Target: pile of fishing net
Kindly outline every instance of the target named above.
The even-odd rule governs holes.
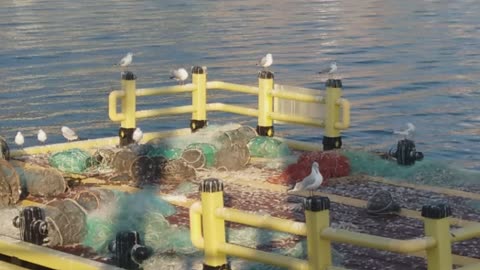
[[[87,152],[83,150],[77,148],[73,148],[55,153],[49,157],[49,164],[54,167],[64,172],[75,173],[81,173],[85,172],[88,168],[97,164],[95,159]]]
[[[90,213],[87,218],[87,233],[82,243],[93,248],[97,252],[103,254],[108,254],[107,246],[114,239],[117,233],[123,231],[137,231],[141,236],[145,244],[155,252],[162,252],[173,251],[185,254],[194,253],[196,250],[191,243],[188,229],[171,225],[166,218],[176,212],[175,207],[160,198],[153,189],[146,189],[133,194],[116,193],[116,199]]]
[[[350,163],[347,157],[343,155],[338,151],[315,151],[313,152],[308,152],[302,153],[294,164],[290,164],[280,175],[270,177],[267,181],[274,184],[293,185],[299,180],[303,179],[311,173],[312,165],[313,162],[317,162],[320,168],[320,172],[322,175],[325,183],[331,178],[346,176],[350,174]]]
[[[257,136],[256,132],[253,128],[246,126],[237,126],[233,130],[231,126],[210,126],[198,131],[192,135],[188,136],[158,140],[154,140],[148,143],[152,147],[146,155],[150,157],[163,157],[170,160],[175,159],[183,159],[187,164],[195,169],[209,169],[214,168],[228,170],[238,170],[244,168],[248,163],[250,159],[250,153],[247,145],[250,140]]]
[[[478,190],[478,181],[480,178],[480,172],[465,169],[457,168],[437,160],[424,160],[409,166],[403,166],[399,165],[394,161],[386,160],[377,154],[360,151],[344,151],[343,154],[347,157],[350,162],[351,170],[352,174],[364,174],[388,178],[394,180],[406,181],[412,183],[448,187],[454,187],[477,186]]]
[[[50,167],[44,167],[16,160],[8,160],[0,159],[0,207],[15,204],[20,198],[21,194],[44,197],[53,197],[64,193],[67,188],[67,184],[61,173],[55,169]]]

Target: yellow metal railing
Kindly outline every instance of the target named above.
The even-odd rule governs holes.
[[[130,136],[136,126],[137,119],[188,113],[192,114],[191,126],[192,132],[206,125],[207,117],[207,111],[220,111],[249,116],[256,117],[258,122],[257,130],[260,135],[273,136],[273,120],[296,124],[307,125],[325,128],[325,136],[334,140],[340,137],[340,132],[350,126],[350,103],[342,97],[341,81],[337,80],[328,80],[327,85],[326,96],[304,94],[291,91],[275,91],[273,87],[273,73],[266,71],[259,72],[258,86],[252,86],[216,81],[207,82],[206,68],[194,67],[192,71],[192,83],[186,85],[158,88],[136,89],[136,77],[131,73],[127,73],[122,76],[122,90],[112,91],[109,96],[109,117],[112,121],[121,122],[120,139]],[[326,112],[324,120],[303,115],[297,116],[273,112],[273,97],[292,100],[326,105]],[[151,96],[192,92],[192,101],[191,105],[136,111],[136,97]],[[235,105],[219,103],[207,103],[207,90],[221,90],[239,92],[258,96],[258,108],[254,109]],[[121,103],[121,112],[117,111],[118,99]],[[339,146],[329,148],[339,148]]]
[[[207,179],[202,182],[201,189],[201,202],[195,202],[190,208],[190,232],[193,245],[205,252],[204,264],[210,267],[220,267],[228,264],[226,259],[227,255],[269,264],[290,269],[309,270],[344,269],[332,266],[331,242],[344,243],[370,248],[399,253],[410,254],[426,250],[428,270],[452,270],[452,257],[451,246],[452,242],[467,240],[476,237],[480,237],[480,224],[476,224],[450,231],[449,217],[452,210],[446,205],[423,206],[422,215],[424,219],[425,236],[408,240],[401,240],[338,229],[330,227],[330,219],[329,214],[330,202],[328,197],[315,196],[306,198],[305,203],[305,223],[263,215],[255,214],[235,209],[223,207],[223,183],[217,179]],[[268,229],[307,237],[307,259],[303,260],[282,255],[265,252],[250,248],[228,243],[225,236],[225,221],[238,223],[254,227]],[[462,266],[461,270],[480,269],[478,264]]]
[[[98,262],[84,258],[37,245],[36,245],[19,240],[10,238],[4,236],[0,236],[0,254],[7,256],[12,258],[12,263],[2,262],[0,259],[0,269],[22,269],[26,268],[15,267],[15,263],[19,263],[19,260],[42,266],[46,269],[53,269],[76,270],[80,269],[87,270],[119,270],[124,269]],[[9,265],[5,268],[3,268],[2,265]],[[3,258],[1,259],[4,261],[7,259]]]

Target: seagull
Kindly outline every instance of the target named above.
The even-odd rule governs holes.
[[[337,66],[336,62],[332,62],[329,67],[325,68],[318,72],[320,74],[326,74],[326,73],[330,75],[337,71]]]
[[[184,84],[184,82],[188,77],[189,75],[186,69],[182,68],[180,68],[176,70],[171,70],[170,75],[170,79],[174,79],[177,81],[179,81],[179,84]]]
[[[47,139],[47,135],[41,128],[38,132],[37,137],[38,141],[40,141],[43,145]]]
[[[133,53],[130,52],[126,54],[116,65],[121,67],[124,68],[128,66],[132,63],[133,57]]]
[[[61,131],[62,131],[62,135],[68,140],[66,141],[74,141],[79,139],[78,135],[71,129],[66,126],[62,126]]]
[[[18,131],[15,137],[15,143],[20,146],[22,146],[24,143],[24,137],[20,131]]]
[[[135,142],[138,143],[140,142],[143,137],[143,133],[141,129],[140,128],[136,128],[134,132],[133,133],[132,137]]]
[[[393,131],[394,134],[403,135],[407,140],[407,137],[411,135],[415,130],[415,126],[411,123],[407,123],[407,129],[399,131],[397,130]]]
[[[301,181],[296,183],[293,189],[287,192],[291,192],[305,190],[313,191],[320,187],[323,181],[323,177],[320,172],[319,169],[319,165],[317,162],[313,162],[312,166],[311,173]]]
[[[255,65],[263,67],[265,69],[269,67],[273,64],[273,61],[272,54],[269,53],[267,54]]]

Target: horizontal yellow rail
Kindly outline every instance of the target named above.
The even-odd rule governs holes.
[[[188,84],[184,85],[181,85],[168,87],[154,88],[147,88],[137,89],[136,92],[136,96],[152,96],[161,95],[172,94],[188,92],[192,92],[195,88],[196,86],[193,84]]]
[[[479,270],[480,268],[480,264],[473,264],[465,266],[464,266],[460,268],[456,268],[456,270]]]
[[[137,111],[135,112],[135,116],[137,119],[155,117],[159,116],[172,115],[179,114],[190,113],[194,111],[194,109],[192,105],[184,105],[186,106],[181,106],[171,107],[159,109],[143,110]]]
[[[11,156],[15,157],[27,155],[44,154],[50,152],[55,152],[62,151],[74,148],[78,148],[87,150],[90,149],[96,149],[108,146],[118,145],[119,139],[118,137],[108,137],[104,138],[76,141],[64,143],[53,144],[38,146],[28,147],[21,150],[15,150],[11,152]],[[182,129],[177,129],[166,131],[145,133],[143,137],[143,141],[148,141],[155,138],[163,138],[179,136],[183,136],[191,134],[190,128],[184,128]]]
[[[251,248],[236,245],[227,243],[222,243],[224,244],[220,244],[218,248],[220,252],[233,256],[249,260],[257,261],[263,263],[275,265],[288,268],[294,270],[308,270],[309,268],[308,263],[303,260],[291,257],[262,251]]]
[[[282,113],[270,112],[269,114],[273,120],[275,120],[292,123],[301,124],[312,126],[320,127],[324,127],[325,125],[324,121],[313,118],[283,114]]]
[[[452,238],[452,242],[454,242],[466,240],[473,238],[480,237],[480,224],[476,224],[472,225],[469,225],[465,227],[452,230],[451,231]]]
[[[206,83],[207,89],[210,90],[222,90],[238,92],[246,93],[247,94],[258,95],[258,87],[249,86],[245,85],[230,83],[228,83],[220,81],[211,81]]]
[[[243,211],[235,209],[229,208],[220,208],[216,209],[216,213],[217,217],[221,218],[227,221],[233,222],[250,226],[262,228],[277,231],[299,235],[306,236],[307,232],[305,223],[301,222],[297,222],[285,219],[270,216],[266,215],[261,215],[250,213]]]
[[[5,270],[28,270],[30,269],[26,268],[12,264],[6,262],[0,261],[0,269]]]
[[[327,228],[321,232],[321,237],[335,242],[353,244],[353,245],[400,253],[412,253],[428,249],[436,245],[435,239],[428,237],[406,240],[401,240],[360,233],[341,229]]]
[[[324,97],[320,96],[315,96],[293,92],[285,91],[274,91],[276,90],[272,91],[272,96],[274,97],[292,100],[300,101],[304,102],[308,102],[324,104],[326,102],[325,101]]]
[[[258,116],[258,110],[256,109],[243,107],[241,106],[227,104],[219,103],[211,103],[206,105],[206,110],[209,111],[220,111],[238,114],[242,115],[251,116],[255,117]]]
[[[18,240],[10,238],[4,236],[0,236],[0,254],[15,258],[42,266],[54,269],[71,270],[75,270],[79,269],[86,270],[120,270],[120,268],[98,262],[58,251]]]

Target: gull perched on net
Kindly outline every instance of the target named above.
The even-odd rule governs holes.
[[[171,69],[170,75],[170,79],[174,79],[180,83],[178,84],[182,84],[183,85],[188,78],[189,75],[186,69],[182,68],[178,68],[180,69],[172,70]]]
[[[255,65],[263,67],[265,69],[269,67],[273,64],[273,58],[271,53],[269,53],[267,54]]]
[[[62,135],[68,140],[66,141],[74,141],[79,139],[78,135],[71,129],[70,128],[66,126],[62,126],[61,131],[62,131]]]
[[[40,143],[44,144],[46,142],[47,138],[47,134],[41,129],[40,129],[37,134],[37,138]]]
[[[311,170],[311,173],[301,181],[295,184],[294,188],[288,191],[288,193],[297,191],[306,190],[310,191],[312,192],[320,187],[323,181],[323,177],[319,170],[319,165],[317,162],[313,162]]]
[[[403,130],[394,130],[393,133],[399,135],[403,135],[406,140],[409,136],[413,137],[413,134],[415,130],[415,126],[411,123],[407,123],[407,129]]]
[[[18,146],[22,146],[24,143],[24,137],[23,135],[19,130],[16,135],[14,140],[15,142]]]

